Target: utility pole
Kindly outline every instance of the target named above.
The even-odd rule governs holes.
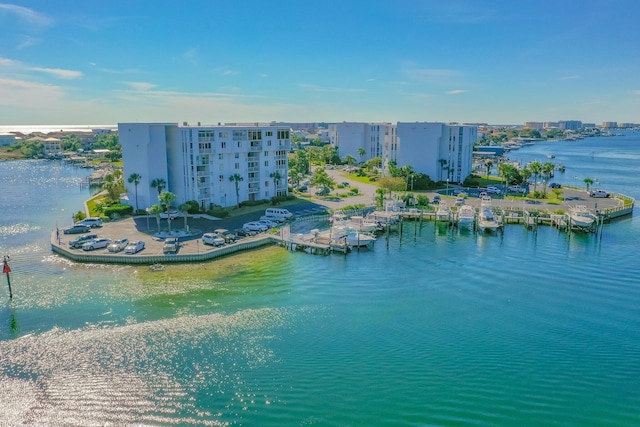
[[[3,259],[3,274],[6,274],[7,281],[9,292],[9,298],[12,299],[12,292],[10,278],[10,274],[11,270],[9,265],[8,262],[10,259],[9,255],[5,255]]]

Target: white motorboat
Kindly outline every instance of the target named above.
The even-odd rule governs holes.
[[[354,247],[363,247],[368,246],[376,241],[376,237],[370,234],[358,231],[350,227],[334,226],[331,231],[331,239],[335,241],[341,242],[345,242],[347,246]]]
[[[472,228],[475,221],[475,212],[474,208],[468,205],[461,205],[457,213],[457,217],[458,225],[461,227]]]
[[[347,223],[348,226],[358,231],[373,233],[382,229],[382,227],[380,223],[376,221],[360,216],[352,216]]]
[[[585,205],[577,205],[569,209],[569,214],[572,226],[582,228],[588,228],[592,226],[595,220],[594,216]]]
[[[483,196],[481,199],[481,205],[479,214],[478,219],[478,229],[481,231],[494,231],[498,229],[499,225],[494,216],[491,203],[491,198],[487,196]]]
[[[448,206],[445,202],[441,201],[438,208],[436,212],[436,221],[449,221],[451,217],[452,212]]]

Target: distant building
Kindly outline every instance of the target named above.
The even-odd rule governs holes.
[[[596,124],[594,123],[583,123],[583,128],[586,129],[591,129],[596,128]]]
[[[618,124],[618,128],[625,129],[634,128],[635,126],[635,124],[633,123],[625,123],[621,122],[619,123]]]
[[[126,180],[133,172],[143,177],[137,187],[138,206],[142,209],[158,203],[158,191],[150,185],[154,179],[163,179],[166,183],[165,190],[176,194],[176,206],[194,199],[202,206],[208,208],[213,204],[226,207],[235,205],[237,201],[268,199],[277,195],[286,195],[288,191],[287,177],[288,171],[287,153],[290,149],[290,127],[273,126],[191,126],[185,123],[181,126],[176,123],[118,123],[118,130],[123,156],[125,183],[127,187],[129,203],[135,204],[135,187]],[[236,182],[229,179],[236,174],[243,179],[237,182],[240,200],[236,200]],[[276,180],[273,175],[277,173],[281,178]]]
[[[602,124],[602,128],[610,129],[613,128],[617,128],[618,126],[617,122],[603,122]]]
[[[558,127],[559,129],[568,130],[576,130],[581,129],[583,125],[581,121],[577,120],[569,120],[567,121],[559,121],[558,123]]]
[[[552,128],[558,128],[559,124],[558,122],[545,122],[544,121],[543,128],[547,129]]]
[[[542,122],[526,122],[525,125],[526,128],[541,130],[544,128],[544,123]]]

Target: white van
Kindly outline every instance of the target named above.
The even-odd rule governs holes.
[[[286,209],[282,208],[267,208],[265,211],[265,215],[266,219],[273,220],[280,222],[283,222],[291,218],[294,215]]]
[[[92,228],[101,227],[102,227],[102,220],[99,218],[93,218],[89,217],[82,220],[75,224],[81,224],[86,225]]]

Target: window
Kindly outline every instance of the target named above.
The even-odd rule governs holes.
[[[240,169],[240,165],[239,163],[235,163],[235,168],[236,170]]]
[[[234,130],[233,133],[233,140],[237,140],[235,141],[246,139],[246,131],[242,130]]]
[[[223,160],[223,154],[219,154],[219,160]]]
[[[239,149],[242,145],[242,141],[238,141],[237,144],[237,145]]]
[[[269,185],[269,181],[265,181],[264,186],[264,187],[268,187]]]
[[[269,152],[268,151],[264,151],[264,155],[267,156],[269,155]]]
[[[277,133],[277,138],[280,139],[289,139],[289,130],[278,130]]]
[[[226,148],[226,142],[221,142],[221,148],[224,149]]]
[[[267,161],[265,161],[264,164],[265,167],[268,167],[269,166],[269,162]]]
[[[268,146],[271,146],[271,142],[272,143],[270,139],[267,143]]]
[[[248,131],[248,139],[251,140],[261,140],[262,138],[262,131],[258,130],[254,130],[252,131]]]
[[[228,132],[224,131],[224,132],[222,131],[220,132],[219,133],[219,137],[222,138],[227,138],[228,136]]]
[[[224,175],[219,175],[219,181],[222,182],[224,181]]]
[[[267,131],[266,130],[265,135],[269,137],[272,136],[273,136],[273,132],[271,131]]]
[[[239,153],[235,153],[235,158],[238,159],[239,157]]]

